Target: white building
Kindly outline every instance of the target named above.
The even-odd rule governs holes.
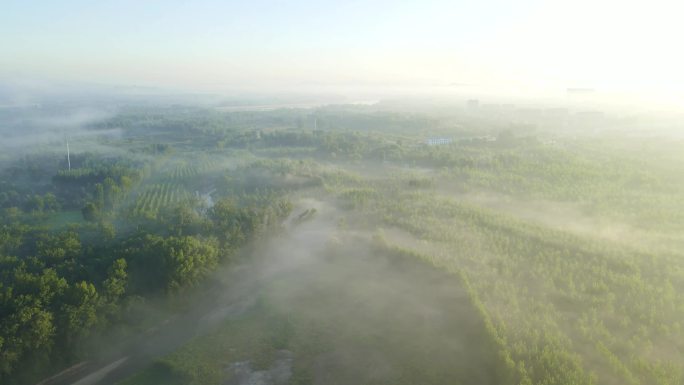
[[[430,146],[443,145],[449,144],[453,142],[453,139],[449,138],[428,138],[425,143]]]

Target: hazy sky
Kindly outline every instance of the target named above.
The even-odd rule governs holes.
[[[33,78],[71,80],[128,85],[158,85],[201,88],[222,87],[296,87],[317,85],[438,86],[461,83],[483,85],[537,87],[590,87],[609,90],[643,91],[684,94],[683,6],[676,1],[651,0],[634,2],[597,0],[549,1],[445,1],[437,0],[353,1],[295,0],[291,1],[73,0],[3,0],[0,6],[0,78]]]

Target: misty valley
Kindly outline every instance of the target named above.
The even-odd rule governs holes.
[[[373,103],[251,109],[241,105],[221,108],[159,103],[123,103],[82,110],[67,104],[0,108],[0,384],[78,385],[417,384],[517,384],[684,385],[684,138],[671,128],[682,124],[664,117],[571,108],[389,100]]]

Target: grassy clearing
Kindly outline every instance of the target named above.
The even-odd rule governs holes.
[[[153,384],[178,385],[184,384],[183,379],[175,375],[171,367],[163,363],[159,362],[154,364],[145,370],[121,382],[120,385]]]
[[[68,211],[61,211],[49,216],[44,222],[43,224],[53,229],[59,229],[64,228],[70,225],[77,224],[82,224],[84,220],[82,213],[78,210],[72,210]]]
[[[493,384],[507,383],[507,373],[477,311],[473,309],[467,294],[453,275],[445,274],[417,261],[380,252],[372,255],[360,249],[351,254],[333,252],[322,260],[271,280],[262,290],[256,305],[240,318],[227,321],[216,331],[197,338],[144,371],[121,384],[126,385],[149,385],[161,383],[171,375],[183,384],[220,384],[232,380],[231,363],[249,362],[253,370],[265,370],[271,367],[279,352],[286,350],[293,354],[289,384],[464,384],[468,383]]]

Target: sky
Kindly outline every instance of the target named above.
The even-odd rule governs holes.
[[[248,1],[188,0],[2,0],[0,16],[0,79],[41,79],[126,85],[179,87],[189,89],[291,89],[311,87],[437,87],[486,86],[523,90],[584,87],[610,91],[684,96],[684,51],[682,47],[684,6],[669,0],[631,1],[596,0],[552,1],[523,0],[509,1],[447,1],[437,0],[405,1],[252,0]]]

